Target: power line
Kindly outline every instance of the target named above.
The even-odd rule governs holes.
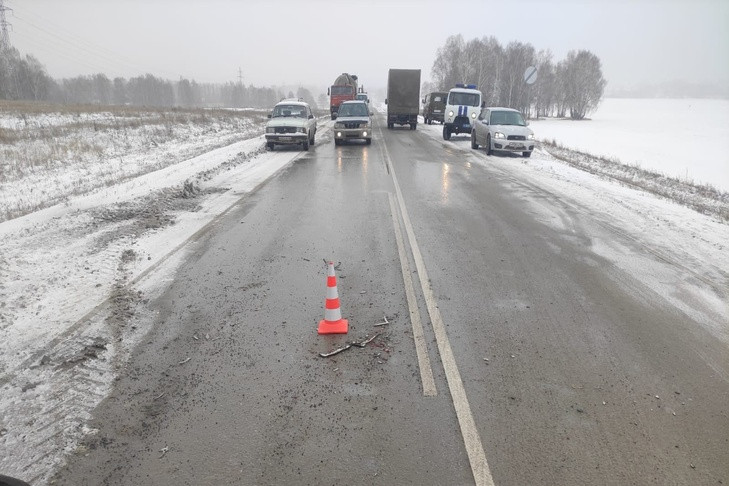
[[[132,69],[140,73],[149,73],[160,72],[140,65],[126,57],[104,47],[76,36],[59,26],[30,11],[22,9],[18,9],[22,16],[15,15],[14,18],[45,36],[48,40],[42,42],[41,50],[55,56],[71,60],[88,68],[112,71],[123,75],[125,71]],[[164,73],[170,80],[178,76]],[[72,53],[80,55],[80,57],[75,57]],[[39,42],[33,42],[37,47]],[[35,22],[28,19],[33,17]],[[28,37],[22,36],[25,40]]]
[[[0,50],[6,49],[10,47],[10,40],[8,32],[8,28],[13,26],[7,22],[5,12],[14,10],[4,5],[4,0],[0,0]]]

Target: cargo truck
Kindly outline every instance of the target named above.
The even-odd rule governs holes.
[[[335,119],[340,105],[343,101],[354,100],[358,91],[358,77],[347,73],[343,73],[336,78],[334,83],[328,90],[328,94],[330,97],[330,111],[331,119]]]
[[[395,124],[402,125],[409,125],[412,130],[416,129],[419,110],[420,94],[420,84],[421,70],[417,69],[390,69],[388,74],[387,97],[385,101],[387,108],[387,124],[388,128],[393,128]]]

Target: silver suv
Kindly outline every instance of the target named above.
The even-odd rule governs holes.
[[[305,101],[287,99],[276,104],[272,111],[268,116],[269,120],[266,125],[266,148],[273,151],[276,144],[287,145],[300,144],[304,150],[308,151],[309,147],[315,143],[316,123],[309,105]]]
[[[490,155],[496,150],[502,151],[521,152],[524,157],[529,157],[534,149],[535,141],[533,131],[527,127],[527,123],[520,112],[514,109],[498,107],[488,107],[482,109],[471,131],[471,147],[477,150],[481,144],[485,146],[487,154]]]
[[[334,139],[335,145],[339,145],[346,140],[364,140],[367,145],[371,144],[372,140],[372,127],[370,117],[369,107],[367,103],[363,101],[354,100],[344,102],[340,105],[334,126]]]

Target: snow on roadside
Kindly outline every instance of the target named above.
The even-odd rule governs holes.
[[[293,149],[266,153],[262,134],[251,137],[247,138],[146,173],[22,217],[0,223],[0,407],[0,470],[42,485],[63,460],[60,452],[77,453],[78,438],[95,431],[85,428],[94,406],[109,393],[115,375],[154,320],[140,303],[162,291],[183,259],[191,239],[200,229],[212,223],[273,174],[290,164],[301,152]],[[208,140],[204,134],[184,143],[209,147],[221,140]],[[327,123],[320,123],[318,137],[326,137]]]

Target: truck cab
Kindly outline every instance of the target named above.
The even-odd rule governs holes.
[[[443,130],[443,138],[448,141],[452,134],[468,133],[470,134],[472,127],[484,104],[482,100],[482,94],[475,85],[456,84],[455,88],[451,89],[448,93],[445,110]]]

